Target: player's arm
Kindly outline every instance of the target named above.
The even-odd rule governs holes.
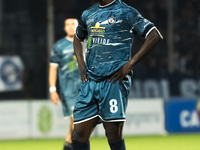
[[[85,67],[85,63],[83,53],[84,55],[83,51],[83,47],[81,42],[82,42],[80,39],[75,36],[74,37],[74,44],[73,42],[74,46],[74,50],[77,60],[81,75],[81,78],[82,82],[86,82],[87,80],[87,78],[84,72]]]
[[[81,42],[85,40],[88,34],[86,22],[85,16],[85,12],[84,11],[79,21],[79,24],[78,24],[74,38],[74,52],[77,58],[78,65],[80,70],[81,76],[81,78],[82,82],[86,82],[87,80],[87,78],[84,71],[85,69],[85,63],[84,58],[83,47]]]
[[[114,84],[117,80],[120,80],[120,84],[121,84],[124,78],[132,69],[132,68],[140,62],[150,54],[155,48],[158,44],[163,38],[158,30],[155,28],[149,33],[143,45],[140,49],[132,58],[129,62],[128,62],[115,73],[110,79],[110,82],[112,79]]]
[[[57,69],[58,65],[54,64],[51,64],[50,62],[49,75],[49,79],[50,93],[51,100],[56,106],[58,103],[58,101],[60,101],[58,94],[56,90],[56,86],[57,74]]]
[[[147,37],[143,45],[140,50],[136,53],[128,63],[131,63],[129,64],[133,67],[140,62],[149,55],[162,40],[163,38],[159,31],[157,30],[159,29],[154,28],[156,29],[153,29]]]

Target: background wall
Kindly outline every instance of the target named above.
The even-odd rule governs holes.
[[[199,79],[200,73],[200,63],[199,59],[200,55],[198,39],[200,38],[200,15],[199,17],[200,3],[198,0],[175,0],[172,2],[165,0],[154,0],[150,1],[146,0],[123,0],[128,4],[136,8],[146,18],[153,22],[161,32],[164,37],[162,42],[151,55],[140,64],[134,68],[132,97],[142,98],[150,96],[151,97],[163,97],[165,98],[177,96],[186,97],[199,97],[200,93],[200,83]],[[49,7],[49,2],[52,1],[53,10],[52,8],[53,27],[51,31],[53,36],[52,38],[54,43],[65,35],[63,28],[63,21],[67,18],[72,17],[79,18],[82,12],[93,4],[92,0],[86,0],[82,1],[74,0],[61,0],[57,1],[53,0],[28,0],[30,1],[21,0],[17,1],[13,0],[0,0],[0,56],[9,56],[18,55],[21,59],[24,66],[22,82],[24,87],[20,90],[11,92],[0,91],[0,100],[11,99],[33,99],[48,98],[48,59],[50,48],[53,43],[48,43],[48,28],[49,22],[47,16],[49,15],[47,11]],[[144,39],[138,36],[133,43],[132,54],[133,56],[139,49],[144,41]],[[146,85],[150,84],[153,85],[153,94],[151,95],[145,94]],[[137,89],[138,93],[134,93],[134,88]],[[164,79],[165,81],[164,85],[161,84]],[[153,82],[148,83],[148,79]],[[158,87],[161,91],[156,91]]]

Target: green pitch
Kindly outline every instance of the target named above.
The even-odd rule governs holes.
[[[191,134],[187,135],[178,135],[158,136],[126,136],[125,138],[126,146],[127,150],[200,150],[200,134],[195,134],[189,135]],[[63,139],[52,139],[36,140],[32,140],[28,139],[30,140],[6,140],[0,141],[0,150],[62,150],[63,146]],[[106,138],[102,137],[97,137],[99,138],[91,138],[90,142],[91,144],[91,150],[109,150],[109,146],[108,146]]]

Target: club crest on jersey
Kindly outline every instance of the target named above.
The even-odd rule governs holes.
[[[110,26],[116,23],[116,18],[112,16],[113,17],[109,17],[108,19],[108,23]]]

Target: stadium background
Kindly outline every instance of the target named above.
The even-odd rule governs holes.
[[[72,17],[79,18],[83,10],[84,10],[93,4],[92,0],[27,0],[0,0],[0,140],[0,149],[6,139],[15,139],[48,138],[64,137],[63,130],[69,125],[62,120],[62,114],[59,107],[55,107],[49,103],[48,80],[49,54],[54,42],[66,35],[63,30],[63,21],[67,18]],[[127,124],[124,131],[126,135],[152,135],[156,134],[163,135],[178,133],[195,133],[194,144],[195,138],[199,138],[200,126],[200,102],[199,104],[200,91],[200,1],[198,0],[123,0],[128,4],[136,8],[146,18],[153,22],[161,32],[164,37],[162,42],[151,55],[135,68],[129,102],[131,108],[135,107],[137,108],[128,110]],[[138,51],[144,40],[138,36],[134,42],[132,52],[133,56]],[[98,127],[93,136],[94,137],[103,135],[102,129]],[[191,135],[184,135],[184,139],[189,139]],[[170,143],[172,143],[177,140],[172,137]],[[153,139],[158,140],[156,135]],[[138,138],[134,136],[133,141]],[[143,136],[144,139],[150,136]],[[183,144],[188,142],[181,141]],[[195,150],[199,148],[195,147],[193,144]],[[191,145],[188,149],[192,149]],[[179,135],[177,139],[180,139]]]

